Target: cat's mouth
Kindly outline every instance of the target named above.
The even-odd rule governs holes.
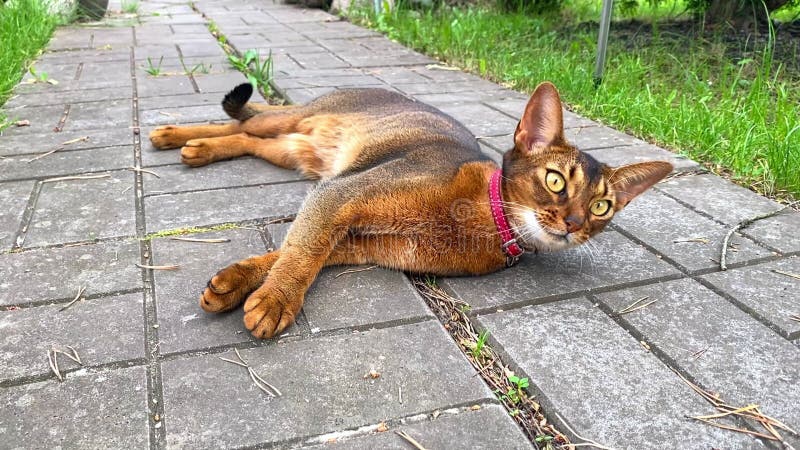
[[[536,215],[535,211],[531,210],[522,214],[522,224],[517,230],[518,240],[527,251],[554,251],[568,248],[579,244],[575,238],[574,233],[569,233],[565,231],[554,230],[540,223]]]

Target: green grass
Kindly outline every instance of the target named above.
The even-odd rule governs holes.
[[[660,37],[657,28],[650,36],[649,43],[641,45],[619,39],[610,41],[605,79],[597,90],[593,85],[597,25],[582,27],[569,25],[569,12],[551,16],[530,16],[519,13],[501,13],[487,9],[465,9],[443,8],[436,11],[398,9],[376,16],[366,9],[349,12],[350,19],[374,28],[404,44],[519,90],[530,91],[541,81],[550,80],[558,87],[565,102],[575,111],[658,144],[674,149],[721,171],[728,172],[764,193],[773,194],[783,191],[800,194],[800,81],[797,74],[787,74],[780,65],[773,62],[768,50],[737,62],[730,59],[725,46],[718,42]]]
[[[122,11],[129,14],[134,14],[138,13],[139,5],[139,0],[132,0],[128,1],[126,0],[122,0],[121,5]]]
[[[45,4],[40,0],[10,0],[0,6],[0,60],[0,105],[4,104],[9,97],[14,86],[18,83],[25,72],[29,63],[48,42],[58,21],[57,17],[49,13]],[[0,124],[6,122],[5,118],[0,115]]]

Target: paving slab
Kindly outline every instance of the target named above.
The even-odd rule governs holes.
[[[5,105],[6,108],[24,108],[32,106],[61,105],[68,103],[96,102],[99,101],[123,99],[130,101],[132,94],[131,89],[125,89],[117,87],[90,89],[82,89],[73,84],[75,88],[67,90],[57,90],[18,95],[11,98]]]
[[[0,254],[0,305],[21,305],[32,303],[72,300],[80,287],[85,287],[87,296],[97,296],[119,291],[138,289],[142,287],[141,273],[134,264],[140,262],[138,242],[131,240],[119,240],[67,247],[28,250],[23,252]]]
[[[235,229],[224,231],[196,234],[189,236],[197,238],[229,238],[230,242],[215,244],[186,242],[160,238],[152,240],[153,258],[154,264],[179,264],[181,269],[174,271],[154,271],[155,296],[158,307],[160,353],[165,354],[216,347],[245,342],[259,342],[243,326],[243,314],[241,308],[223,314],[208,314],[199,307],[199,297],[209,280],[219,270],[248,257],[265,253],[265,245],[260,233],[253,230]],[[302,321],[299,325],[290,328],[285,335],[292,335],[307,332],[307,327]]]
[[[730,296],[747,310],[751,311],[768,322],[782,334],[790,339],[800,338],[800,322],[790,319],[791,315],[800,315],[800,295],[797,290],[800,286],[800,280],[791,275],[800,273],[800,257],[795,256],[773,262],[710,274],[702,277],[722,292]]]
[[[488,276],[476,277],[448,278],[443,282],[459,297],[474,308],[503,307],[566,295],[601,289],[677,275],[677,270],[659,259],[642,247],[626,239],[617,232],[607,231],[595,237],[592,250],[582,247],[551,254],[524,255],[516,266]]]
[[[693,273],[702,270],[710,270],[718,267],[723,239],[729,229],[697,213],[662,194],[651,190],[635,199],[613,219],[616,225],[658,251],[686,270]],[[727,253],[727,261],[729,265],[775,256],[775,253],[759,245],[747,238],[735,233],[730,240],[730,248]]]
[[[149,444],[146,375],[142,366],[122,369],[101,371],[81,371],[68,374],[64,383],[53,380],[0,389],[0,402],[4,405],[0,420],[0,427],[3,431],[4,445],[10,448],[30,448],[34,446],[45,448],[118,448],[125,447],[146,448]]]
[[[162,108],[175,108],[191,106],[215,105],[221,108],[221,104],[224,94],[214,93],[190,93],[192,94],[174,95],[168,95],[156,97],[144,97],[139,99],[139,107],[140,115],[144,112],[151,110],[159,110]]]
[[[64,127],[65,130],[94,129],[103,127],[116,128],[128,128],[132,127],[132,109],[130,101],[126,100],[110,100],[101,102],[78,103],[71,105]],[[59,117],[55,117],[57,122]]]
[[[744,220],[781,209],[784,206],[714,175],[698,175],[689,177],[680,177],[668,180],[658,185],[658,189],[699,211],[711,216],[715,219],[728,225],[733,226]],[[744,229],[742,233],[784,253],[800,251],[800,213],[788,209],[779,215],[761,220]]]
[[[280,168],[260,159],[245,157],[227,161],[222,161],[195,169],[182,164],[157,167],[152,169],[159,177],[144,173],[144,183],[145,195],[149,195],[213,189],[246,185],[255,185],[303,180],[303,178],[298,172]],[[166,151],[173,156],[179,158],[179,153]]]
[[[377,324],[409,322],[415,320],[435,318],[404,274],[400,272],[368,266],[344,267],[340,266],[323,269],[305,296],[304,311],[312,333],[342,328],[361,328]]]
[[[239,351],[258,375],[274,384],[284,395],[272,398],[254,386],[243,368],[220,360],[216,354],[173,360],[162,363],[167,437],[167,445],[200,448],[219,448],[306,439],[313,436],[376,424],[389,418],[410,416],[489,400],[494,397],[478,378],[471,376],[474,372],[450,338],[435,321],[417,324],[288,342],[279,342],[269,346]],[[372,368],[382,374],[375,380],[363,378]],[[225,352],[221,356],[235,359],[233,352]],[[398,388],[402,389],[402,404],[398,396]]]
[[[11,136],[26,135],[36,133],[52,132],[57,125],[64,112],[65,105],[57,105],[4,109],[3,113],[15,123],[19,121],[23,122],[27,121],[28,125],[24,126],[11,126],[3,131],[3,136]]]
[[[440,106],[439,109],[453,117],[463,124],[476,136],[480,137],[508,133],[513,133],[516,128],[518,121],[510,118],[503,114],[483,104],[476,103],[454,106]]]
[[[720,395],[729,404],[740,406],[756,403],[763,413],[776,418],[796,430],[800,425],[800,392],[797,388],[800,381],[799,349],[742,311],[731,307],[730,303],[696,281],[685,279],[599,295],[598,298],[614,310],[620,310],[639,298],[645,297],[656,302],[642,309],[626,314],[621,318],[644,336],[645,341],[656,346],[692,376],[701,386]],[[707,411],[711,413],[713,408],[709,405],[692,413]],[[695,352],[705,350],[699,358]]]
[[[39,133],[21,135],[5,136],[0,141],[0,156],[20,155],[24,154],[29,155],[46,153],[53,150],[62,151],[67,151],[91,148],[100,148],[132,144],[132,129],[107,128],[105,129],[81,130],[54,132],[50,130]]]
[[[3,207],[0,211],[0,251],[10,249],[14,243],[15,236],[21,225],[21,221],[27,204],[34,188],[34,181],[21,181],[15,182],[0,183],[0,203]]]
[[[140,124],[146,126],[174,124],[179,124],[216,121],[231,121],[230,117],[224,112],[220,104],[221,100],[215,104],[211,104],[195,106],[186,106],[164,107],[157,109],[140,111]]]
[[[282,217],[288,215],[295,215],[312,184],[307,182],[291,183],[232,188],[165,195],[152,196],[145,199],[145,210],[148,232],[152,232],[183,227],[202,226],[258,219]]]
[[[485,327],[504,353],[517,364],[541,394],[537,399],[550,410],[556,410],[582,436],[614,448],[659,449],[668,448],[762,448],[756,440],[745,435],[714,428],[686,419],[687,414],[703,414],[712,412],[708,403],[599,309],[583,298],[544,304],[477,317],[481,327]]]
[[[227,93],[234,87],[247,81],[243,74],[236,72],[229,72],[222,74],[197,74],[193,76],[199,88],[200,92],[214,92]]]
[[[398,84],[393,87],[408,95],[416,97],[425,94],[458,93],[465,93],[480,92],[485,96],[490,91],[497,91],[500,97],[501,87],[487,81],[476,78],[465,81],[438,81],[434,83],[430,82],[403,84]]]
[[[135,216],[133,187],[134,175],[132,171],[111,172],[109,178],[58,181],[43,183],[25,240],[25,247],[89,241],[95,239],[135,235]]]
[[[451,448],[455,442],[468,442],[471,449],[529,449],[534,448],[500,405],[486,405],[475,411],[470,410],[458,411],[451,414],[444,414],[435,419],[426,417],[417,423],[406,423],[388,431],[341,438],[332,437],[336,442],[327,442],[319,446],[326,449],[338,450],[351,449],[371,450],[376,449],[407,450],[410,444],[393,431],[403,431],[420,443],[424,448],[439,449]]]
[[[68,151],[47,154],[12,156],[0,159],[0,181],[19,179],[45,179],[59,176],[122,169],[134,166],[133,146],[116,146],[112,147]]]
[[[0,382],[17,378],[38,377],[52,374],[46,355],[51,348],[69,351],[66,346],[73,346],[85,366],[89,366],[143,358],[145,352],[143,329],[144,325],[142,299],[142,292],[122,295],[81,300],[61,312],[65,304],[60,304],[13,310],[0,311],[0,329],[4,330],[0,338]],[[62,371],[78,368],[78,364],[68,358],[59,356],[58,366]]]
[[[649,144],[634,144],[627,146],[611,147],[587,151],[587,153],[599,161],[614,167],[629,164],[651,161],[666,161],[671,163],[677,172],[686,171],[699,169],[700,166],[695,162],[681,155],[676,154]]]
[[[604,126],[591,126],[589,127],[582,127],[565,129],[564,137],[573,145],[584,151],[595,149],[624,146],[637,144],[641,146],[644,142],[624,133],[612,129]]]
[[[183,75],[175,75],[158,77],[154,77],[146,75],[143,68],[137,69],[137,95],[140,97],[157,97],[196,93],[189,78]]]

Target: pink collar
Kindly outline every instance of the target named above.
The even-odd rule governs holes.
[[[498,169],[492,174],[489,184],[489,198],[492,215],[498,232],[503,242],[501,248],[507,257],[507,266],[511,266],[515,264],[520,256],[524,253],[524,249],[517,243],[514,233],[509,225],[504,212],[501,188],[502,169]]]

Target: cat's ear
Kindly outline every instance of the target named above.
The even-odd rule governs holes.
[[[612,189],[616,194],[616,198],[615,209],[619,210],[628,204],[631,200],[651,187],[670,173],[673,169],[672,164],[664,161],[651,161],[649,162],[638,163],[607,169],[609,172],[609,183]]]
[[[515,149],[527,152],[537,148],[545,148],[552,145],[563,143],[563,121],[561,101],[556,87],[551,82],[543,82],[536,88],[527,105],[514,135]]]

